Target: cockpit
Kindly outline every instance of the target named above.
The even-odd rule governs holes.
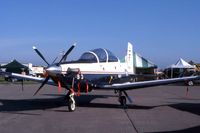
[[[118,62],[119,60],[113,53],[106,49],[99,48],[97,49],[91,50],[82,54],[82,55],[78,61],[80,62],[91,63],[111,62]]]

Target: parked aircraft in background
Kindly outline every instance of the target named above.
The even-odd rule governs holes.
[[[150,81],[134,82],[135,74],[134,76],[133,59],[133,53],[132,44],[128,43],[127,53],[125,57],[125,63],[121,63],[119,59],[113,53],[106,49],[101,48],[88,51],[82,54],[82,56],[76,61],[66,61],[67,57],[71,52],[74,49],[75,45],[72,45],[68,50],[63,56],[61,60],[57,64],[55,61],[51,64],[48,62],[36,47],[32,47],[35,51],[43,60],[48,66],[46,67],[44,72],[45,78],[41,78],[24,75],[21,74],[1,72],[1,74],[21,79],[26,79],[36,81],[42,83],[34,95],[36,95],[42,88],[46,84],[57,86],[59,89],[64,88],[68,90],[66,97],[68,100],[68,105],[69,111],[74,111],[76,107],[76,103],[74,97],[75,95],[79,97],[81,93],[88,93],[94,89],[98,89],[113,90],[118,93],[119,99],[120,104],[124,106],[126,105],[126,98],[131,102],[133,102],[126,92],[128,90],[136,89],[154,86],[163,85],[180,82],[190,81],[200,79],[200,76],[194,76],[178,78],[171,79],[155,80]]]

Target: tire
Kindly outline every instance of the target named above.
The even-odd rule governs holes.
[[[191,86],[195,85],[194,84],[193,81],[188,81],[188,85]]]
[[[70,112],[74,112],[76,108],[75,102],[71,99],[69,99],[68,104],[68,108]]]
[[[124,107],[126,106],[126,97],[125,96],[121,96],[119,99],[120,104]]]

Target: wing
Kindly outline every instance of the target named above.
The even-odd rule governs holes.
[[[199,80],[200,78],[200,76],[191,76],[189,77],[175,78],[171,79],[155,80],[150,81],[134,82],[131,83],[131,82],[117,84],[107,85],[98,86],[98,88],[107,89],[122,90],[129,90],[143,88],[156,86],[163,85],[171,84],[175,83],[184,82],[196,80]]]
[[[14,73],[4,72],[0,72],[0,75],[7,76],[7,77],[11,77],[19,79],[24,79],[33,81],[41,83],[45,80],[45,78],[33,77],[34,76],[25,75]],[[52,80],[49,80],[47,83],[47,84],[57,86]]]

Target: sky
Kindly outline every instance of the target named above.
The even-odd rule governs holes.
[[[135,52],[150,60],[161,68],[164,68],[176,62],[180,57],[188,61],[192,60],[196,62],[200,63],[200,0],[0,0],[0,62],[8,62],[15,59],[23,63],[32,63],[36,65],[43,65],[45,64],[35,52],[33,51],[32,46],[36,46],[43,54],[48,61],[52,62],[56,57],[60,55],[61,51],[66,51],[73,43],[77,43],[76,47],[69,56],[68,60],[74,60],[79,58],[84,51],[96,48],[107,48],[120,58],[124,58],[126,51],[128,42],[132,43]]]

